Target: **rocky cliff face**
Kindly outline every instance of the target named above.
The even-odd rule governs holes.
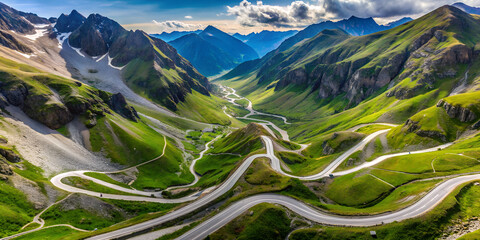
[[[16,154],[13,150],[1,147],[0,148],[0,155],[10,162],[13,163],[17,163],[21,161],[21,160],[20,156]]]
[[[427,137],[432,139],[439,140],[443,142],[447,142],[447,136],[438,131],[428,130],[422,130],[421,127],[418,122],[416,122],[410,119],[408,119],[403,127],[407,132],[414,133],[421,137]]]
[[[73,47],[80,48],[90,56],[99,56],[103,55],[107,53],[109,48],[121,35],[126,33],[127,31],[116,22],[108,18],[102,16],[98,14],[91,14],[80,27],[75,30],[69,37],[69,42]]]
[[[128,105],[125,98],[121,93],[117,93],[112,95],[107,103],[109,103],[108,104],[112,110],[118,113],[124,117],[136,122],[136,121],[140,119],[136,111],[133,107]]]
[[[53,129],[57,129],[63,126],[73,120],[73,115],[63,103],[59,102],[52,101],[52,96],[44,94],[28,94],[22,106],[21,105],[22,109],[29,117],[38,121]]]
[[[69,15],[61,14],[60,16],[56,21],[56,23],[54,27],[57,31],[57,32],[64,33],[73,32],[85,22],[86,18],[78,12],[76,10],[72,10],[72,11]]]
[[[74,116],[81,115],[85,117],[88,126],[92,127],[96,125],[96,118],[111,114],[112,110],[133,121],[137,121],[139,118],[134,108],[128,105],[124,97],[120,94],[112,94],[99,90],[89,89],[87,94],[74,94],[78,90],[72,90],[72,87],[78,87],[82,85],[81,83],[75,83],[75,85],[70,85],[58,83],[46,76],[32,76],[38,84],[43,83],[47,84],[42,87],[51,89],[51,93],[43,91],[39,91],[38,86],[34,86],[12,74],[4,72],[0,72],[0,91],[5,97],[9,104],[19,107],[31,118],[40,122],[53,129],[58,129],[73,120]],[[52,91],[65,92],[60,95]]]
[[[446,112],[450,118],[454,118],[460,121],[461,122],[472,122],[477,119],[477,118],[476,114],[472,111],[470,109],[459,106],[455,106],[443,100],[441,100],[437,103],[437,105],[435,106],[444,108]]]
[[[438,112],[434,114],[439,118],[428,118],[421,120],[420,120],[419,116],[424,117],[424,112],[419,112],[414,116],[407,120],[403,128],[406,132],[415,133],[419,136],[433,139],[444,142],[450,141],[458,137],[465,130],[465,126],[469,125],[470,129],[476,129],[480,127],[480,121],[478,121],[478,117],[473,110],[462,106],[459,104],[452,104],[442,98],[436,105],[436,109],[431,109]],[[434,124],[429,121],[436,121],[436,127],[428,130],[423,128],[419,121],[424,122],[424,120],[430,125]],[[462,123],[468,123],[459,125],[455,123],[458,121]],[[444,111],[447,116],[442,116]],[[449,121],[448,118],[449,118],[455,121]]]

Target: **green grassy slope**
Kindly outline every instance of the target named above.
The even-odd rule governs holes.
[[[302,47],[297,45],[288,51],[278,54],[277,58],[270,56],[271,64],[260,63],[260,67],[253,71],[222,80],[221,83],[236,88],[239,92],[253,101],[255,108],[265,111],[285,115],[295,123],[286,127],[293,138],[302,142],[313,141],[323,135],[347,129],[358,124],[379,121],[398,123],[404,123],[408,118],[422,110],[434,106],[439,100],[448,96],[458,81],[465,77],[465,72],[469,71],[469,83],[473,82],[478,70],[477,66],[480,61],[470,50],[478,48],[480,23],[478,17],[469,15],[450,7],[442,7],[416,20],[390,30],[360,37],[351,37],[320,51],[316,50],[288,65],[296,75],[291,80],[279,77],[263,78],[259,69],[284,63],[289,56],[294,57],[292,52]],[[341,81],[343,90],[349,87],[357,88],[357,94],[364,93],[361,97],[351,92],[339,92],[335,95],[326,95],[322,92],[332,88],[328,84],[338,84],[332,81]],[[383,79],[387,79],[393,88],[388,89]],[[351,103],[362,99],[366,99],[357,105]],[[373,86],[364,85],[372,82],[377,85]],[[353,78],[353,71],[360,76]],[[389,61],[400,57],[401,61]],[[354,70],[344,68],[351,65]],[[298,68],[305,72],[295,72]],[[337,59],[328,56],[338,56]]]
[[[234,131],[230,135],[222,137],[214,143],[212,147],[203,158],[199,160],[195,166],[195,171],[203,177],[199,180],[199,185],[204,186],[222,182],[238,164],[241,160],[263,148],[263,144],[260,135],[269,135],[263,127],[254,123],[250,123],[244,128]]]

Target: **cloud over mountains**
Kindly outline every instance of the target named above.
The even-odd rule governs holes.
[[[179,21],[167,21],[159,22],[154,20],[152,21],[158,28],[158,30],[167,32],[175,30],[188,31],[204,28],[204,26],[200,24],[192,24]]]
[[[253,3],[248,0],[244,0],[237,5],[233,6],[227,6],[227,15],[235,16],[238,22],[244,26],[264,26],[268,25],[278,27],[301,27],[324,20],[348,18],[353,15],[359,17],[389,18],[394,17],[417,15],[425,13],[443,5],[455,3],[457,0],[402,0],[398,1],[376,0],[318,0],[310,1],[304,0],[291,2],[289,5],[281,6],[264,4],[261,0]],[[477,0],[468,0],[464,3],[478,4]]]

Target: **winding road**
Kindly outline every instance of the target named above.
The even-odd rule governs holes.
[[[360,142],[333,161],[327,167],[317,174],[309,176],[295,176],[284,172],[281,167],[280,160],[275,156],[272,139],[266,136],[261,136],[266,149],[266,153],[253,155],[244,160],[228,179],[211,192],[199,198],[199,193],[178,199],[166,199],[149,197],[152,193],[125,188],[83,175],[84,171],[77,171],[60,174],[50,180],[54,185],[69,192],[76,192],[99,197],[99,193],[77,188],[62,183],[60,179],[71,176],[77,176],[91,180],[108,187],[118,190],[142,196],[136,196],[109,194],[103,194],[102,198],[167,203],[179,203],[191,201],[190,203],[167,214],[157,218],[110,232],[94,236],[88,239],[112,239],[129,235],[150,228],[186,215],[202,208],[229,191],[236,183],[255,159],[265,157],[271,159],[271,165],[274,170],[284,175],[302,180],[316,180],[332,174],[338,176],[354,172],[372,166],[392,157],[410,154],[415,154],[436,151],[440,148],[449,147],[451,143],[433,148],[412,152],[398,153],[382,156],[372,161],[363,164],[351,169],[339,172],[334,172],[337,167],[349,156],[353,153],[364,148],[373,139],[389,130],[378,131],[369,135]],[[447,180],[439,185],[414,204],[401,210],[389,213],[364,217],[348,217],[333,215],[319,211],[298,200],[278,194],[259,194],[237,201],[211,218],[203,222],[183,235],[178,239],[202,239],[217,230],[248,209],[259,203],[273,203],[283,205],[299,215],[316,222],[330,225],[353,226],[369,226],[403,220],[421,215],[427,212],[437,205],[457,187],[462,184],[470,181],[480,179],[480,174],[457,177]],[[173,188],[192,186],[199,180],[194,170],[195,161],[202,157],[208,148],[209,142],[199,158],[195,159],[190,166],[190,170],[195,177],[195,181],[188,185]],[[267,115],[282,118],[285,124],[289,124],[285,118],[281,116],[260,113],[253,110],[250,100],[247,108],[250,112],[245,118],[252,115]],[[277,127],[271,122],[263,120],[258,120],[276,129]],[[283,140],[288,140],[288,133],[280,131]],[[227,95],[231,94],[240,98],[234,91],[230,90]]]

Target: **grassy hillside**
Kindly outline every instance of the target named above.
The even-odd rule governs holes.
[[[282,207],[277,206],[270,204],[260,204],[254,207],[253,207],[233,221],[228,224],[209,236],[209,239],[260,239],[285,239],[290,230],[290,219],[287,215]]]
[[[435,144],[451,142],[462,136],[464,132],[478,129],[477,121],[480,119],[480,113],[479,111],[480,103],[478,99],[480,92],[476,91],[451,96],[441,99],[436,105],[421,111],[409,118],[407,122],[402,126],[398,127],[391,132],[388,137],[391,145],[397,148],[401,148],[403,144],[417,144],[421,143],[426,144],[430,143]]]
[[[267,136],[269,135],[263,127],[254,123],[250,123],[245,127],[235,131],[228,135],[223,137],[215,142],[212,147],[203,158],[199,160],[195,166],[195,171],[202,176],[198,184],[204,186],[222,182],[238,164],[241,160],[263,148],[263,144],[260,136],[263,135]]]
[[[379,121],[402,123],[418,112],[436,105],[439,100],[448,96],[463,79],[468,70],[466,84],[477,85],[477,79],[479,58],[471,51],[479,48],[480,36],[476,29],[480,29],[480,19],[476,16],[470,15],[451,7],[442,7],[416,20],[390,30],[360,37],[351,37],[327,46],[319,44],[309,45],[326,33],[320,34],[306,42],[295,46],[284,52],[268,55],[248,70],[236,76],[228,74],[229,79],[223,79],[221,83],[236,88],[240,93],[253,101],[255,108],[263,111],[285,115],[295,123],[286,127],[293,139],[306,142],[313,141],[323,135],[345,130],[358,124]],[[295,52],[301,49],[312,49],[313,45],[317,47],[302,58],[295,59]],[[284,73],[277,69],[288,69]],[[282,72],[277,77],[275,71]],[[268,68],[274,72],[269,73]]]

